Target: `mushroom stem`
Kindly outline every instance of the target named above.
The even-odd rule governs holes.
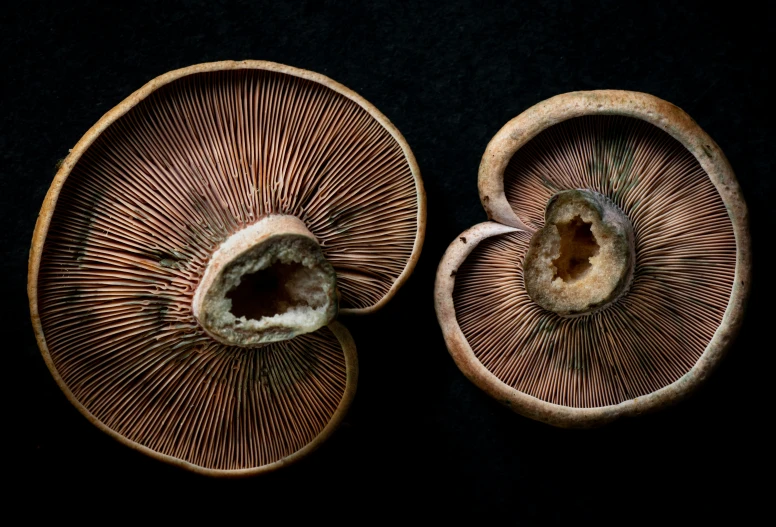
[[[256,347],[271,342],[286,340],[301,334],[314,331],[326,325],[335,318],[338,308],[338,296],[335,270],[325,258],[315,237],[298,218],[288,215],[270,215],[230,236],[213,254],[196,289],[192,304],[193,314],[206,332],[220,343],[242,347]]]
[[[545,212],[545,226],[533,235],[523,265],[526,292],[538,305],[562,316],[579,316],[592,314],[614,303],[628,291],[633,275],[635,255],[633,226],[627,216],[610,200],[601,194],[588,190],[567,190],[553,195],[548,202]]]

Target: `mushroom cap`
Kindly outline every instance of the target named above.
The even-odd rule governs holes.
[[[172,174],[190,173],[197,187],[170,206],[187,207],[194,219],[201,220],[203,199],[222,204],[221,211],[204,210],[221,223],[216,242],[226,237],[225,233],[272,213],[297,215],[317,238],[326,257],[337,272],[341,314],[364,314],[376,311],[387,303],[411,274],[420,254],[425,234],[426,198],[417,162],[404,137],[381,112],[355,92],[321,74],[271,62],[246,60],[205,63],[172,71],[155,78],[108,112],[82,137],[62,163],[44,201],[33,236],[28,282],[35,282],[41,251],[63,187],[72,186],[72,172],[82,171],[85,178],[110,169],[109,164],[144,163],[140,174],[134,169],[132,183],[147,186],[139,192],[182,192],[181,188],[161,179],[164,170]],[[236,179],[218,186],[210,183],[214,169],[229,172]],[[234,85],[234,92],[217,94],[218,83]],[[89,188],[91,199],[104,194],[108,189]],[[200,96],[199,107],[183,100],[189,96]]]
[[[435,296],[438,317],[449,350],[460,369],[482,389],[517,412],[557,426],[586,428],[674,403],[697,387],[720,361],[740,326],[750,281],[751,261],[746,207],[732,169],[719,148],[681,109],[648,94],[620,91],[566,93],[537,104],[505,125],[488,144],[480,168],[479,184],[481,200],[492,221],[471,228],[450,245],[438,268]],[[635,236],[635,268],[630,291],[604,310],[576,318],[566,318],[541,308],[529,298],[523,280],[522,265],[533,234],[543,227],[547,201],[559,191],[585,188],[610,198],[632,222]]]
[[[315,448],[338,424],[353,397],[357,373],[354,344],[346,329],[335,322],[313,333],[253,349],[235,348],[213,341],[197,323],[191,311],[192,297],[210,256],[232,233],[272,214],[296,215],[314,235],[337,274],[342,313],[367,313],[382,307],[409,276],[419,256],[425,228],[425,196],[415,158],[399,131],[377,109],[351,90],[319,74],[264,61],[226,61],[183,68],[155,78],[102,117],[78,142],[61,166],[47,194],[36,225],[29,259],[28,292],[33,325],[44,360],[66,396],[89,420],[121,442],[167,462],[212,475],[244,475],[270,470],[296,459]]]

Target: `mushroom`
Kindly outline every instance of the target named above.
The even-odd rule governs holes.
[[[44,360],[65,395],[93,423],[119,441],[156,458],[206,475],[246,475],[269,471],[299,459],[319,445],[342,420],[355,392],[357,372],[355,345],[346,328],[334,320],[337,313],[367,314],[383,306],[410,275],[419,255],[425,227],[425,197],[417,165],[407,142],[385,116],[354,92],[322,75],[268,62],[228,61],[191,66],[157,77],[109,112],[85,134],[62,164],[47,195],[36,226],[30,255],[28,289],[33,326]]]
[[[480,198],[491,220],[469,229],[450,245],[439,265],[435,291],[436,311],[450,354],[465,375],[488,394],[524,416],[562,427],[588,427],[663,407],[687,395],[703,381],[722,358],[741,324],[752,269],[746,207],[732,169],[718,146],[685,112],[665,101],[643,93],[609,90],[567,93],[539,103],[505,125],[490,142],[482,158],[479,175]]]

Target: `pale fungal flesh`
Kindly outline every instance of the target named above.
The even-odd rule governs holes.
[[[201,473],[220,476],[257,474],[283,466],[315,449],[341,421],[353,397],[358,376],[354,342],[345,328],[332,320],[339,312],[369,313],[389,300],[413,269],[422,244],[425,219],[425,197],[415,159],[401,135],[382,114],[357,94],[321,75],[269,62],[225,62],[195,65],[157,77],[103,117],[71,151],[52,184],[37,223],[30,258],[28,288],[33,325],[45,361],[64,393],[95,425],[122,442],[159,459]]]
[[[223,344],[249,347],[292,338],[300,334],[311,332],[328,324],[337,315],[336,273],[323,256],[320,247],[301,221],[292,216],[268,216],[230,236],[212,255],[195,292],[192,303],[192,313],[208,334]]]
[[[560,192],[551,197],[547,204],[545,226],[534,233],[522,265],[527,293],[540,307],[563,316],[587,315],[609,306],[626,292],[633,275],[634,253],[633,229],[626,215],[603,195],[586,190],[573,189]]]
[[[489,145],[481,166],[480,192],[489,214],[506,225],[488,222],[466,231],[452,244],[439,266],[436,288],[437,312],[451,355],[472,381],[515,411],[558,426],[592,426],[666,405],[685,395],[706,377],[728,346],[739,325],[748,284],[750,262],[746,210],[729,166],[711,140],[680,110],[651,96],[626,92],[580,92],[545,101],[505,127]],[[607,243],[601,230],[602,204],[610,203],[611,225],[619,225],[618,256],[607,271],[594,277]],[[566,290],[593,278],[583,292],[571,294]],[[632,270],[628,270],[629,243],[633,243]]]

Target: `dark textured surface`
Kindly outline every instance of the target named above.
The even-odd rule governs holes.
[[[712,519],[728,513],[745,514],[760,506],[753,480],[764,461],[765,357],[771,355],[764,278],[758,267],[772,222],[772,116],[766,38],[772,25],[766,14],[735,3],[722,8],[677,2],[636,7],[619,1],[588,4],[549,2],[518,4],[465,2],[420,6],[385,1],[351,6],[344,2],[168,2],[135,2],[111,9],[104,2],[18,3],[0,15],[0,51],[3,57],[0,195],[3,224],[3,318],[6,329],[6,452],[11,468],[3,478],[17,490],[11,505],[24,505],[23,495],[47,505],[25,509],[28,516],[58,512],[52,501],[65,500],[74,511],[98,505],[142,513],[144,505],[162,504],[169,514],[249,514],[256,520],[292,519],[308,513],[322,522],[345,520],[354,508],[363,519],[392,514],[441,518],[466,512],[496,514],[520,526],[589,521],[626,524],[646,518],[672,523],[679,518]],[[415,273],[386,309],[373,316],[343,319],[358,344],[361,367],[359,390],[345,426],[318,452],[299,465],[265,477],[235,481],[208,480],[156,462],[118,444],[89,424],[64,398],[43,363],[31,329],[25,291],[27,255],[35,219],[60,158],[100,116],[150,79],[169,70],[201,62],[245,58],[271,60],[323,73],[361,94],[391,119],[407,139],[418,160],[428,194],[428,227],[425,247]],[[720,144],[737,174],[750,210],[755,258],[755,284],[742,334],[719,370],[695,396],[670,410],[591,431],[562,431],[519,417],[485,396],[461,375],[448,355],[432,307],[433,276],[442,253],[459,232],[486,218],[476,194],[477,166],[488,141],[505,122],[533,104],[560,92],[615,87],[652,93],[683,108]]]

